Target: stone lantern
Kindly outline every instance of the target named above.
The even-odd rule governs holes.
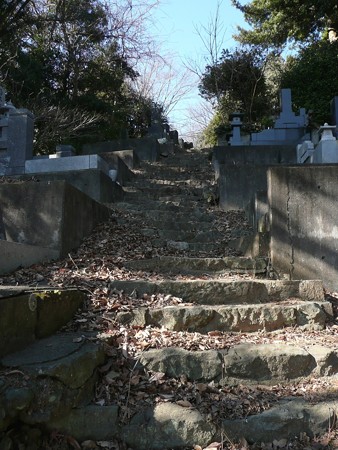
[[[229,118],[232,129],[232,136],[230,139],[230,145],[234,146],[235,145],[240,146],[238,145],[243,145],[241,138],[241,128],[243,124],[242,119],[244,115],[244,114],[239,112],[235,112],[231,114],[230,113]]]

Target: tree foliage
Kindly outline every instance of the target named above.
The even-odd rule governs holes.
[[[240,42],[245,43],[273,46],[279,47],[284,45],[288,41],[299,41],[303,42],[318,36],[329,29],[338,30],[338,7],[337,0],[253,0],[244,4],[238,0],[232,0],[233,4],[244,13],[245,20],[252,29],[246,29],[239,27],[239,33],[236,37]]]
[[[129,86],[138,75],[134,66],[138,59],[152,53],[151,39],[146,33],[147,14],[160,0],[143,0],[139,3],[129,0],[84,0],[80,2],[75,0],[45,0],[0,2],[0,14],[6,19],[7,29],[11,27],[17,31],[15,47],[10,54],[6,44],[7,34],[1,32],[3,25],[0,26],[0,81],[10,93],[11,99],[15,105],[30,108],[37,116],[36,125],[37,151],[44,153],[54,151],[55,143],[77,139],[109,139],[118,137],[128,129],[131,136],[141,135],[149,124],[151,99],[142,96]],[[50,121],[54,122],[54,127],[50,127]]]
[[[282,87],[292,88],[292,97],[295,108],[304,107],[309,110],[313,110],[313,115],[317,123],[322,124],[325,122],[330,122],[330,102],[334,96],[338,96],[338,42],[319,41],[300,50],[298,55],[288,58],[287,63],[282,78]]]
[[[202,97],[208,100],[214,101],[219,111],[223,115],[225,120],[227,115],[235,110],[239,110],[245,114],[246,122],[251,126],[258,123],[269,109],[266,96],[267,88],[264,71],[265,70],[266,60],[259,51],[254,49],[242,50],[237,49],[233,53],[228,50],[224,50],[220,59],[214,66],[207,66],[199,87]]]

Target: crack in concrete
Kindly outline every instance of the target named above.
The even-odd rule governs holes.
[[[287,229],[290,247],[291,249],[291,255],[290,262],[289,277],[291,281],[293,279],[294,267],[295,260],[294,257],[294,244],[292,235],[291,224],[290,203],[291,199],[290,194],[290,185],[289,187],[290,180],[288,180],[286,184],[287,184],[287,199],[286,203],[287,221]]]

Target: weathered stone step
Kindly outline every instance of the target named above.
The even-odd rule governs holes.
[[[136,210],[133,210],[133,214],[143,217],[150,220],[161,221],[169,221],[174,220],[180,222],[189,222],[193,221],[200,222],[198,221],[207,222],[212,222],[213,218],[211,215],[200,209],[190,210],[186,212],[182,210],[178,211],[154,210],[147,210],[140,209]]]
[[[164,202],[156,200],[149,200],[151,201],[136,202],[138,203],[124,202],[114,203],[114,207],[119,210],[128,211],[136,213],[142,213],[146,214],[147,212],[168,213],[186,214],[187,217],[194,213],[203,214],[208,214],[207,209],[202,207],[197,202],[191,203],[193,202],[188,202],[184,206],[178,203],[170,202]]]
[[[162,256],[157,258],[128,261],[125,263],[125,267],[132,270],[140,270],[170,273],[187,273],[192,274],[229,272],[238,273],[265,274],[267,272],[268,260],[267,258],[259,257],[255,258],[241,257],[207,258],[194,258],[184,257]]]
[[[149,183],[153,182],[159,184],[157,181],[165,180],[169,183],[175,184],[176,183],[182,183],[180,184],[188,183],[193,185],[195,183],[205,186],[207,183],[210,184],[209,180],[214,181],[214,174],[207,174],[204,170],[197,173],[186,170],[182,168],[182,170],[178,171],[174,169],[162,169],[159,171],[153,171],[149,173],[145,176],[140,176],[135,179],[136,183],[148,182]]]
[[[200,280],[192,280],[180,281],[168,280],[153,282],[141,280],[116,280],[110,282],[110,289],[115,289],[130,294],[135,291],[138,296],[148,293],[149,295],[158,293],[169,294],[181,298],[187,302],[192,302],[198,304],[214,305],[219,304],[254,304],[285,300],[292,298],[297,298],[306,301],[324,301],[323,286],[321,280],[239,280],[235,281],[221,280],[214,280],[210,281]]]
[[[135,201],[131,200],[116,203],[112,204],[118,208],[129,210],[127,209],[140,209],[159,210],[168,208],[168,210],[184,210],[186,207],[188,210],[196,208],[205,209],[205,202],[203,205],[203,202],[197,198],[193,200],[190,196],[176,197],[177,201],[172,200],[172,197],[170,197],[165,200],[161,199],[159,200],[146,198],[146,197],[137,198]]]
[[[160,229],[147,228],[139,230],[141,234],[148,237],[154,237],[155,235],[162,240],[163,246],[167,240],[188,242],[195,243],[213,243],[219,241],[224,240],[225,236],[222,232],[217,230],[213,231],[187,231],[164,229]]]
[[[149,218],[143,217],[144,222],[149,222],[153,229],[168,229],[182,231],[187,231],[191,232],[196,231],[206,231],[210,230],[211,226],[210,222],[202,221],[177,221],[173,218],[166,220],[157,220]],[[117,217],[116,219],[118,224],[124,224],[128,222],[127,220],[123,218]]]
[[[147,371],[164,373],[171,378],[180,378],[181,374],[186,374],[188,381],[207,382],[213,381],[223,384],[254,384],[258,383],[267,384],[286,383],[291,380],[295,380],[309,376],[333,376],[338,374],[338,349],[316,346],[311,354],[311,347],[307,350],[301,347],[284,343],[254,344],[239,344],[225,350],[190,351],[180,348],[170,347],[159,349],[152,349],[145,351],[141,354],[139,362]]]
[[[151,166],[149,165],[142,164],[141,169],[146,169],[148,173],[148,171],[154,168],[158,171],[166,170],[171,169],[174,171],[179,171],[179,170],[183,171],[192,170],[194,173],[196,169],[198,171],[205,170],[210,170],[210,162],[206,158],[196,159],[193,157],[183,157],[181,158],[176,155],[174,156],[176,157],[165,161],[165,163],[156,163]]]
[[[287,444],[289,440],[293,441],[304,436],[312,438],[324,433],[331,428],[332,421],[336,420],[337,403],[336,400],[325,399],[315,402],[300,398],[295,398],[282,401],[270,409],[259,414],[246,417],[245,420],[241,419],[232,420],[226,419],[222,420],[221,430],[230,440],[238,440],[244,437],[249,444],[260,443],[271,443],[276,442],[275,446],[269,448],[286,448]],[[309,448],[316,448],[311,446]]]
[[[169,187],[167,188],[176,187],[193,187],[204,188],[209,187],[210,183],[209,181],[202,180],[198,180],[188,177],[185,179],[176,179],[161,178],[157,177],[155,178],[139,178],[134,180],[130,182],[126,182],[124,185],[125,189],[129,187],[142,189],[145,188],[162,188]]]
[[[178,192],[175,194],[165,193],[158,191],[152,190],[154,191],[143,192],[139,191],[129,192],[124,192],[124,201],[137,202],[140,200],[153,200],[178,202],[182,202],[187,203],[189,199],[193,201],[201,201],[206,202],[202,197],[200,193],[196,193],[189,190]]]
[[[225,436],[235,443],[244,437],[249,444],[262,443],[276,443],[275,448],[286,448],[288,441],[305,435],[311,438],[324,433],[335,423],[337,405],[335,400],[323,400],[316,403],[301,398],[281,400],[281,401],[269,409],[257,414],[251,415],[243,419],[221,419],[221,426],[217,426],[195,407],[186,407],[167,401],[141,409],[127,424],[121,427],[118,424],[117,413],[118,409],[117,405],[105,406],[92,405],[75,409],[68,415],[49,423],[49,430],[59,430],[62,434],[74,437],[78,442],[89,441],[110,441],[116,439],[122,440],[126,446],[140,450],[160,450],[184,448],[193,448],[197,443],[202,449],[214,442],[220,443]]]
[[[141,187],[134,186],[129,188],[124,187],[125,197],[133,193],[145,194],[151,197],[158,197],[171,195],[184,194],[188,194],[198,196],[203,194],[203,188],[187,186],[166,185],[162,185],[157,187],[153,186]]]
[[[79,335],[75,333],[61,333],[56,335],[37,341],[21,351],[7,355],[0,360],[0,367],[4,372],[0,371],[0,403],[1,407],[0,424],[0,431],[5,430],[20,417],[20,422],[32,425],[45,423],[54,418],[66,415],[71,409],[88,403],[92,400],[94,393],[94,387],[97,380],[96,368],[102,365],[105,359],[103,348],[87,339],[85,335]],[[10,371],[21,375],[17,378],[5,376]]]
[[[165,328],[172,331],[184,331],[206,333],[211,331],[234,332],[254,332],[262,330],[271,331],[291,326],[300,326],[312,329],[323,329],[328,319],[332,319],[332,305],[328,302],[299,302],[290,304],[282,302],[276,304],[240,305],[225,306],[221,305],[213,306],[169,306],[161,308],[140,308],[130,311],[118,313],[116,318],[120,323],[130,326],[152,326],[160,328]]]
[[[181,251],[185,251],[197,253],[207,253],[212,255],[212,252],[221,252],[226,255],[226,251],[227,246],[226,242],[218,242],[214,243],[206,242],[192,242],[172,240],[163,239],[163,238],[161,239],[155,239],[151,241],[153,246],[156,248],[160,248],[164,247]]]

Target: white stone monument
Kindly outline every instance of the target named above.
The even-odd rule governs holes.
[[[324,125],[320,127],[321,139],[315,149],[313,155],[313,164],[323,164],[338,163],[338,142],[333,134],[337,126],[328,125],[326,122]]]

